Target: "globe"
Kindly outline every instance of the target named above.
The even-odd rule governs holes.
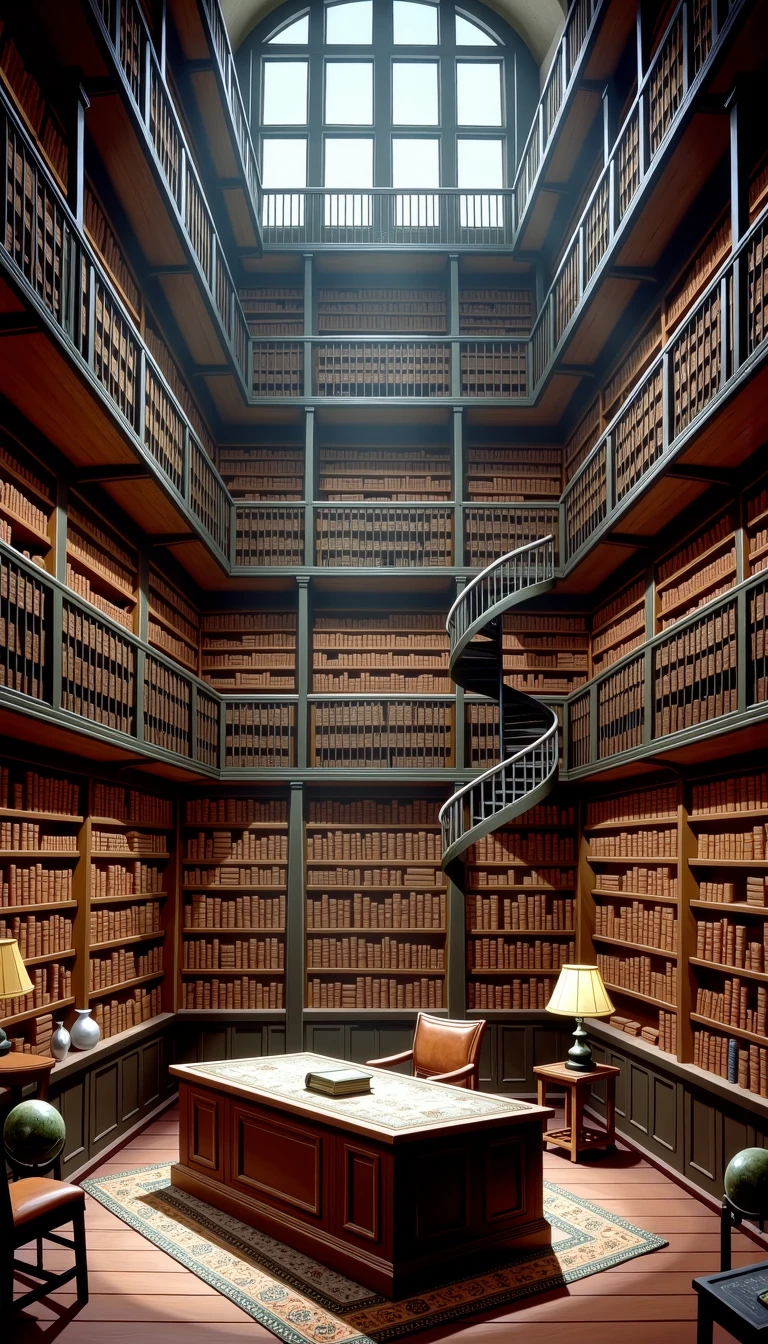
[[[750,1217],[768,1216],[768,1150],[761,1148],[747,1148],[735,1155],[729,1163],[724,1176],[724,1188],[726,1196],[738,1211]]]
[[[13,1108],[6,1117],[3,1129],[3,1140],[7,1154],[13,1161],[26,1166],[46,1166],[54,1161],[63,1149],[66,1137],[66,1129],[63,1118],[53,1106],[42,1100],[31,1099],[24,1101]]]

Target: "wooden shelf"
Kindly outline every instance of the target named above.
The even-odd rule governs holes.
[[[183,936],[210,934],[227,935],[251,935],[255,934],[284,935],[286,931],[285,926],[268,928],[260,927],[241,927],[235,928],[231,927],[223,928],[207,926],[205,927],[184,927],[180,930]]]
[[[285,976],[284,968],[208,968],[193,968],[181,967],[181,974],[188,976],[204,975],[225,976],[261,975],[276,976]]]
[[[80,816],[48,812],[35,811],[28,809],[19,809],[0,807],[0,818],[17,819],[36,821],[55,821],[63,824],[82,825],[84,818]]]
[[[353,893],[362,895],[367,894],[385,894],[392,895],[396,893],[400,894],[408,888],[409,896],[412,889],[407,882],[398,884],[392,884],[388,886],[370,886],[363,884],[344,886],[339,886],[332,884],[326,884],[306,887],[306,896],[327,894],[331,892]],[[442,894],[446,892],[447,888],[436,884],[428,888],[420,887],[415,888],[415,894],[429,895]]]
[[[123,937],[101,942],[90,943],[88,951],[93,952],[116,948],[157,939],[161,939],[165,937],[165,931],[161,929],[150,933],[138,934],[129,934]]]
[[[172,832],[176,829],[173,825],[151,822],[140,822],[129,820],[120,820],[116,818],[103,816],[93,816],[91,819],[93,825],[119,827],[143,830]]]
[[[627,864],[655,864],[676,865],[678,861],[677,855],[663,857],[653,856],[609,856],[588,854],[587,861],[590,865],[595,863],[606,864],[614,863]]]
[[[48,1003],[37,1007],[31,1008],[7,1018],[0,1018],[0,1024],[6,1029],[10,1026],[40,1015],[60,1011],[74,1004],[76,1000],[74,995],[66,998]]]
[[[204,830],[208,829],[219,830],[226,829],[242,831],[251,830],[271,830],[282,829],[287,831],[288,825],[287,821],[241,823],[230,821],[206,822],[189,822],[185,821],[181,823],[183,829],[196,830]]]
[[[288,868],[288,860],[270,859],[256,859],[252,858],[236,860],[196,859],[183,858],[182,862],[184,866],[211,864],[217,869],[226,868],[239,868],[245,865],[261,864]]]
[[[726,570],[712,577],[701,585],[694,594],[688,594],[667,605],[660,608],[659,616],[662,621],[667,621],[672,613],[685,609],[686,613],[691,609],[691,603],[697,603],[692,610],[696,610],[707,603],[696,600],[721,583],[731,578],[736,579],[736,565],[735,560],[733,564]],[[708,597],[707,601],[715,600]]]
[[[249,891],[286,892],[286,884],[248,885],[216,884],[212,883],[191,885],[182,883],[182,891],[188,891],[223,892],[245,892]]]
[[[440,937],[444,937],[448,931],[444,928],[404,927],[380,927],[370,928],[362,926],[335,926],[323,928],[306,927],[305,932],[307,937],[340,934],[388,935],[414,934]]]
[[[744,968],[739,968],[718,963],[710,962],[702,958],[692,956],[688,958],[690,965],[696,966],[739,977],[745,977],[759,981],[763,983],[768,983],[768,973],[755,971]],[[765,1042],[768,1046],[768,1037]]]
[[[688,819],[691,824],[698,824],[731,822],[743,819],[768,819],[768,808],[741,811],[704,814],[690,813]]]
[[[735,913],[753,915],[757,917],[768,917],[768,906],[756,906],[743,902],[716,902],[694,899],[689,902],[690,907],[705,910],[730,911]]]
[[[320,968],[305,966],[306,976],[323,975],[336,975],[399,976],[421,976],[425,975],[443,977],[447,974],[446,969],[428,968],[415,968],[359,967],[324,967]]]
[[[90,902],[90,906],[104,906],[119,901],[147,900],[156,899],[166,899],[170,893],[163,891],[158,891],[156,892],[144,892],[120,895],[111,895],[104,897],[91,897]]]
[[[166,969],[157,971],[122,982],[118,982],[102,988],[94,990],[90,990],[88,995],[89,999],[99,998],[109,994],[133,988],[149,982],[156,979],[162,979],[166,973]]]
[[[499,976],[539,976],[544,975],[559,976],[561,967],[542,968],[510,968],[488,967],[470,969],[467,974],[472,978],[476,977]]]
[[[585,836],[595,832],[638,829],[648,829],[657,825],[676,825],[678,819],[676,814],[670,815],[661,815],[640,820],[624,821],[608,821],[584,826]]]
[[[593,934],[593,941],[600,942],[642,953],[678,960],[678,952],[622,940],[603,935]]]
[[[363,822],[357,823],[307,822],[304,830],[311,831],[326,831],[330,830],[339,831],[379,830],[386,831],[422,831],[441,832],[440,824],[432,823],[418,823],[414,822],[394,823]]]
[[[575,886],[553,886],[540,882],[534,884],[530,883],[525,885],[517,884],[510,885],[497,883],[483,887],[467,888],[466,895],[495,895],[502,892],[514,892],[534,895],[542,893],[575,893]]]
[[[30,522],[22,517],[0,500],[0,515],[10,521],[14,529],[21,533],[20,539],[29,543],[43,545],[48,549],[53,545],[48,534],[39,530]],[[49,500],[48,505],[52,507]]]
[[[604,631],[609,629],[619,621],[624,621],[635,611],[644,608],[645,602],[645,594],[642,594],[626,606],[621,608],[613,617],[599,625],[594,627],[590,633],[593,640],[598,635]],[[603,646],[599,652],[602,653],[608,648],[613,647],[612,643]]]
[[[576,929],[557,930],[519,929],[506,929],[502,928],[488,929],[470,928],[467,932],[468,936],[527,936],[556,937],[575,936]]]
[[[679,898],[675,897],[659,895],[657,896],[646,893],[619,891],[613,891],[596,888],[592,891],[594,896],[632,900],[650,901],[677,906]]]
[[[731,546],[735,547],[735,537],[733,531],[720,538],[706,549],[685,563],[666,579],[656,581],[656,591],[661,592],[670,587],[677,587],[689,573],[693,573],[709,558],[716,555],[719,551],[725,547]]]
[[[498,869],[505,870],[512,867],[535,868],[542,866],[560,868],[574,868],[578,862],[576,858],[569,860],[538,859],[530,861],[514,858],[504,861],[498,860],[466,864],[467,871],[477,870],[482,871],[489,869]]]
[[[61,902],[54,902],[19,904],[4,906],[0,906],[0,916],[11,913],[34,913],[53,912],[77,907],[78,903],[75,899]]]
[[[158,852],[150,851],[117,851],[91,849],[91,859],[95,861],[133,861],[160,860],[165,861],[171,858],[171,853],[167,851]]]
[[[716,1030],[722,1034],[735,1036],[750,1042],[756,1043],[765,1047],[767,1042],[765,1037],[738,1027],[711,1019],[695,1012],[691,1012],[690,1016],[691,1020]],[[705,1072],[711,1073],[713,1071],[705,1070]],[[751,1092],[752,1096],[758,1095]]]
[[[751,868],[760,867],[768,869],[768,859],[713,859],[691,858],[688,861],[690,867],[717,867],[742,868],[746,869]]]
[[[77,954],[76,949],[71,948],[60,952],[51,952],[32,957],[25,957],[24,962],[25,966],[30,966],[54,962],[60,960],[74,958]]]
[[[106,588],[111,596],[135,605],[137,600],[136,591],[129,589],[111,576],[103,571],[68,542],[66,550],[67,556],[74,564],[85,570],[96,588],[97,583]]]
[[[80,857],[79,851],[57,851],[22,849],[0,849],[0,858],[22,858],[39,860],[44,859],[71,861],[77,861]]]
[[[627,996],[655,1007],[677,1013],[676,1005],[667,1002],[639,992],[610,983],[605,982],[606,989],[610,992]]]

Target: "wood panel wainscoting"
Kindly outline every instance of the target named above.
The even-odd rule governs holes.
[[[170,1066],[180,1088],[180,1162],[171,1169],[173,1183],[388,1297],[399,1297],[451,1279],[474,1264],[490,1264],[495,1257],[549,1246],[552,1232],[543,1214],[542,1131],[553,1109],[433,1084],[372,1068],[372,1095],[339,1101],[310,1094],[302,1087],[306,1071],[339,1063],[322,1056],[304,1053],[259,1061]]]

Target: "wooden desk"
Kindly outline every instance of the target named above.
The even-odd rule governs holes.
[[[171,1182],[387,1297],[406,1295],[524,1252],[551,1245],[551,1229],[543,1215],[542,1132],[554,1110],[371,1068],[372,1095],[340,1099],[325,1098],[306,1091],[303,1080],[309,1069],[337,1067],[344,1062],[303,1052],[287,1056],[170,1066],[180,1088],[180,1162],[171,1169]]]
[[[597,1064],[588,1072],[578,1072],[567,1068],[564,1061],[553,1064],[534,1067],[533,1071],[537,1078],[537,1099],[540,1105],[545,1105],[547,1081],[565,1087],[565,1127],[544,1133],[544,1142],[568,1150],[572,1162],[578,1162],[579,1153],[615,1145],[615,1080],[620,1071],[617,1067]],[[603,1131],[585,1126],[583,1111],[589,1088],[604,1079],[606,1083],[606,1126]]]
[[[22,1098],[22,1089],[30,1083],[37,1083],[37,1097],[43,1100],[47,1099],[50,1074],[56,1062],[54,1058],[12,1051],[0,1057],[0,1088],[9,1089],[11,1093],[11,1105],[16,1105]]]
[[[768,1261],[763,1261],[738,1269],[693,1279],[692,1284],[698,1296],[697,1344],[712,1344],[714,1323],[718,1324],[741,1344],[764,1344],[768,1339],[768,1309],[758,1301],[758,1294],[768,1290]]]

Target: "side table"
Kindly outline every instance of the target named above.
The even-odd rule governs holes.
[[[37,1083],[37,1097],[42,1100],[47,1099],[50,1075],[56,1061],[51,1057],[15,1052],[10,1052],[0,1057],[0,1088],[9,1089],[11,1094],[11,1104],[15,1105],[22,1099],[22,1089],[32,1083]]]
[[[742,1344],[765,1344],[768,1339],[768,1308],[758,1301],[758,1294],[768,1290],[768,1260],[745,1267],[697,1278],[691,1283],[698,1296],[697,1344],[712,1344],[714,1323],[718,1324]]]
[[[615,1080],[620,1071],[616,1066],[595,1064],[589,1072],[578,1072],[567,1068],[564,1061],[549,1065],[535,1066],[533,1071],[537,1078],[537,1099],[539,1105],[546,1105],[546,1091],[548,1082],[565,1088],[565,1124],[563,1128],[547,1131],[544,1135],[544,1142],[569,1151],[571,1162],[577,1162],[579,1154],[594,1149],[603,1149],[615,1145]],[[587,1127],[584,1121],[584,1107],[589,1089],[595,1082],[606,1081],[606,1118],[604,1131]]]

